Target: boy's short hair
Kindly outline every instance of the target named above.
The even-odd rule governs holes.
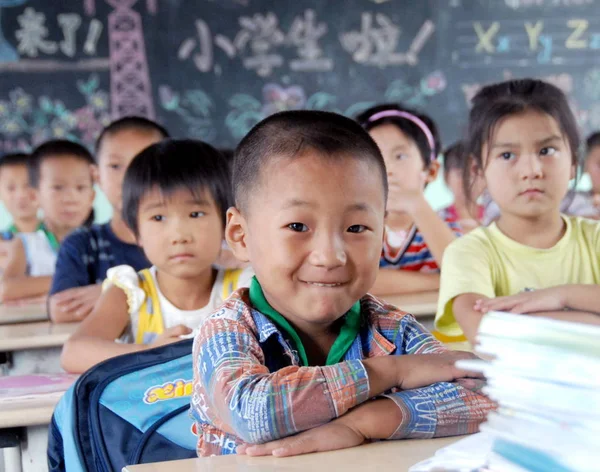
[[[123,219],[137,237],[139,233],[138,216],[140,203],[143,197],[155,187],[167,196],[180,189],[187,189],[196,197],[205,190],[211,194],[221,215],[223,226],[225,226],[226,211],[232,204],[230,174],[227,161],[219,151],[202,141],[190,139],[166,139],[141,151],[132,161],[126,171],[123,183]]]
[[[600,146],[600,130],[589,135],[586,140],[586,152],[590,152],[594,147]]]
[[[30,154],[23,152],[12,153],[4,154],[0,159],[0,172],[3,167],[12,166],[28,166],[30,159]]]
[[[30,185],[34,188],[38,188],[40,179],[40,169],[43,162],[52,158],[65,156],[74,157],[94,166],[95,161],[91,153],[82,145],[72,141],[66,140],[58,139],[48,141],[40,145],[34,149],[28,162],[28,169]]]
[[[464,166],[466,157],[466,152],[464,143],[462,141],[458,141],[453,144],[446,149],[443,153],[444,161],[444,172],[446,173],[451,170],[464,170]]]
[[[281,112],[270,116],[259,123],[243,138],[235,152],[232,176],[235,201],[237,207],[244,210],[247,206],[247,200],[261,182],[261,171],[274,159],[283,157],[294,158],[311,148],[326,157],[339,159],[352,158],[372,162],[380,170],[383,190],[387,200],[387,174],[384,161],[378,146],[364,129],[354,120],[335,113],[320,111],[298,110]]]
[[[130,130],[134,130],[151,133],[157,133],[163,139],[169,138],[170,136],[166,128],[154,121],[144,117],[136,116],[126,116],[112,122],[104,128],[98,137],[95,143],[95,153],[97,158],[105,137],[116,134],[122,131]]]

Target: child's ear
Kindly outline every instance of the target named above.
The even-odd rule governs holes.
[[[237,259],[243,262],[249,262],[248,250],[246,241],[247,235],[247,223],[244,217],[237,208],[232,207],[228,209],[226,218],[227,222],[225,232],[225,238],[232,252]]]
[[[97,165],[90,164],[90,168],[92,179],[93,184],[98,184],[99,182],[99,170]]]
[[[434,160],[436,161],[431,162],[429,166],[426,170],[426,184],[428,184],[436,180],[437,177],[439,172],[440,167],[440,163],[438,160]]]

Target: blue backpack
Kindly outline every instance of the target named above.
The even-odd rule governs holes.
[[[84,373],[65,394],[55,409],[50,426],[48,449],[49,472],[67,471],[72,472],[120,471],[126,465],[196,457],[197,438],[194,423],[189,414],[193,375],[192,348],[193,340],[189,339],[159,348],[109,359]]]

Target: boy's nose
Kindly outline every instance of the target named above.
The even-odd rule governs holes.
[[[172,227],[171,238],[172,244],[186,244],[192,241],[193,237],[192,233],[185,226],[175,221]]]
[[[337,236],[323,236],[316,239],[314,248],[311,254],[310,260],[313,265],[330,269],[331,268],[339,267],[345,265],[347,261],[347,256],[342,238]]]

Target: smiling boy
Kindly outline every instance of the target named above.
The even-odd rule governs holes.
[[[259,124],[244,138],[236,152],[233,169],[235,207],[228,210],[226,238],[236,257],[252,264],[256,274],[249,289],[239,290],[201,326],[194,345],[195,372],[192,413],[198,424],[199,438],[197,452],[201,456],[237,453],[285,455],[354,446],[368,439],[425,438],[475,432],[494,403],[478,392],[482,381],[462,378],[467,374],[454,367],[454,362],[471,354],[449,352],[409,315],[367,294],[377,275],[383,235],[387,185],[385,165],[376,144],[358,124],[340,115],[325,112],[297,111],[275,114]]]

